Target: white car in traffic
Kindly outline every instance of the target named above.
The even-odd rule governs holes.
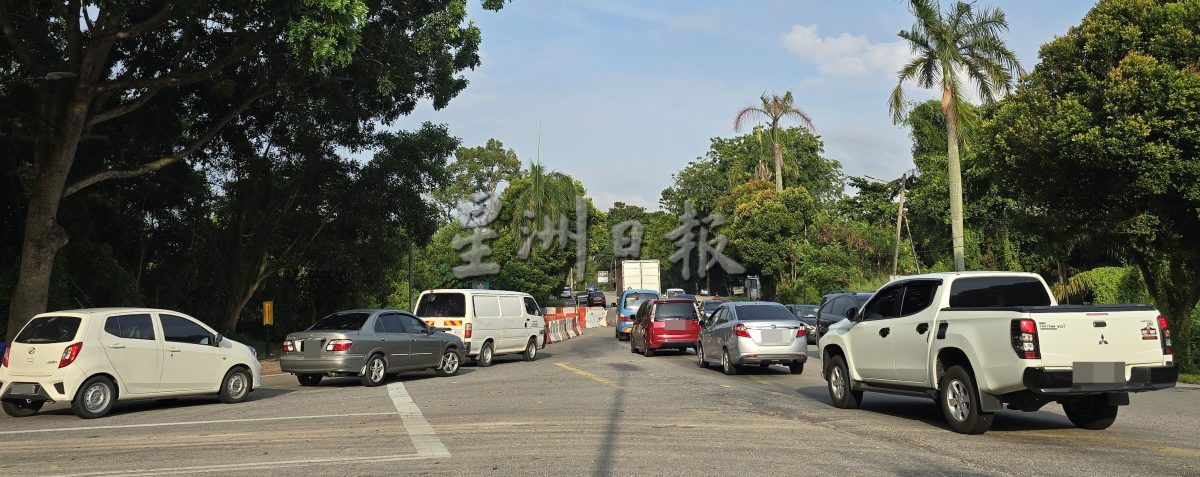
[[[0,371],[0,399],[4,411],[15,418],[34,415],[48,402],[70,402],[72,411],[81,418],[97,418],[107,415],[117,401],[215,394],[224,403],[241,403],[261,382],[261,368],[253,348],[226,338],[194,318],[174,311],[142,308],[102,308],[50,312],[37,315],[26,324],[5,352]]]

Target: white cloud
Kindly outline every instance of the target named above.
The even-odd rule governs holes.
[[[789,32],[782,35],[781,39],[784,47],[797,56],[814,64],[821,74],[843,76],[876,75],[893,76],[908,61],[911,55],[909,47],[901,40],[890,42],[876,43],[861,35],[853,35],[844,32],[836,36],[820,37],[817,25],[794,25]]]

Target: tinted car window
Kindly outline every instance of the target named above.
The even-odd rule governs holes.
[[[750,305],[741,305],[736,307],[736,314],[738,321],[798,321],[796,317],[782,305],[754,304]]]
[[[1038,279],[1030,277],[979,277],[975,278],[964,278],[954,281],[951,286],[949,306],[953,308],[962,307],[1009,307],[1032,306],[1050,306],[1050,298],[1045,288]]]
[[[715,310],[721,305],[725,302],[718,300],[710,300],[702,303],[702,309],[706,312],[710,313]]]
[[[661,321],[678,319],[693,320],[697,319],[695,307],[690,303],[660,303],[654,309],[654,317],[655,321]]]
[[[863,319],[868,321],[892,318],[897,316],[899,302],[901,299],[903,291],[903,286],[898,284],[883,289],[876,293],[875,298],[868,303],[865,310]]]
[[[155,335],[150,314],[134,314],[108,317],[105,322],[105,332],[116,337],[130,339],[134,339],[155,340]]]
[[[208,330],[188,319],[181,317],[170,315],[160,315],[160,320],[163,330],[165,341],[205,345],[211,344],[212,336]]]
[[[403,324],[405,331],[409,333],[417,333],[428,329],[425,323],[420,319],[410,315],[400,314],[402,315],[396,315]]]
[[[377,319],[377,323],[381,325],[383,332],[390,333],[401,333],[405,332],[404,327],[401,323],[401,315],[394,313],[390,313],[379,316]],[[377,326],[376,329],[379,330],[380,326]]]
[[[909,316],[921,312],[931,305],[936,291],[941,282],[935,281],[914,281],[906,284],[905,287],[900,316]]]
[[[790,305],[791,310],[795,316],[800,317],[809,316],[813,316],[817,313],[818,307],[814,305],[805,305],[800,304],[796,305]]]
[[[465,317],[465,296],[461,293],[448,293],[429,293],[422,296],[416,310],[416,315],[424,317]]]
[[[541,312],[537,304],[532,298],[528,297],[523,298],[525,309],[527,314],[531,315],[540,316]]]
[[[59,343],[70,341],[74,338],[81,322],[81,318],[75,317],[42,317],[31,320],[15,339],[15,342],[28,344]]]
[[[309,328],[308,331],[356,331],[361,329],[369,316],[369,313],[357,312],[352,313],[336,313],[323,318]]]

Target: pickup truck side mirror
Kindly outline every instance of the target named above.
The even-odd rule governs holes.
[[[857,307],[853,307],[848,309],[846,314],[846,318],[850,319],[852,321],[858,321],[858,314],[859,310]]]

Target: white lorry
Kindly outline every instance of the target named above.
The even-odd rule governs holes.
[[[616,282],[618,292],[629,289],[661,291],[660,264],[659,260],[623,260],[619,269]]]
[[[858,408],[865,391],[929,397],[938,402],[952,430],[971,435],[989,430],[995,412],[1005,408],[1033,412],[1050,402],[1059,402],[1073,425],[1084,429],[1105,429],[1114,422],[1119,406],[1129,404],[1128,393],[1173,387],[1178,379],[1167,321],[1154,308],[1144,305],[1058,305],[1039,275],[1013,272],[963,272],[931,274],[901,278],[884,285],[860,310],[849,310],[848,318],[832,325],[818,343],[831,399],[838,408]]]

